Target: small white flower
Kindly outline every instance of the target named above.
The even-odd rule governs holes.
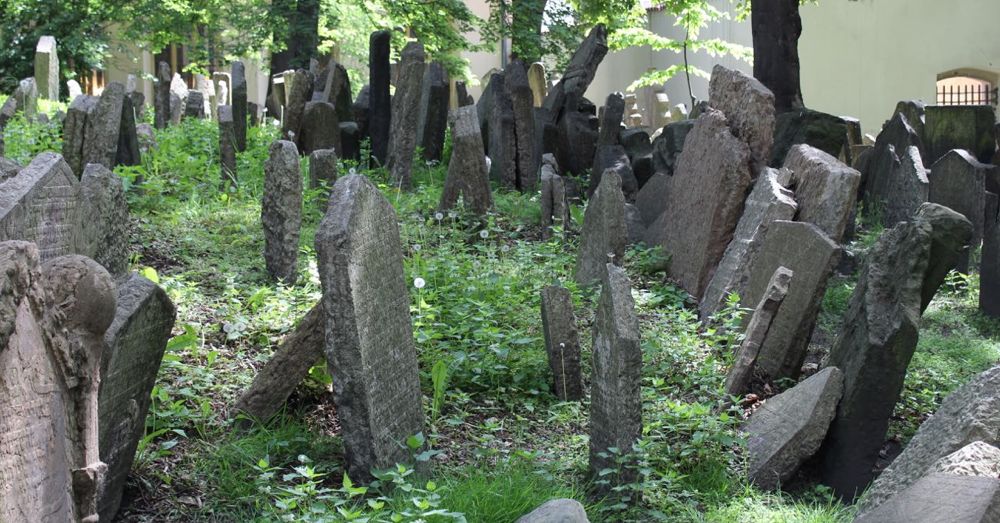
[[[418,277],[414,279],[414,284],[415,288],[420,289],[424,287],[426,283],[424,279],[419,277]]]
[[[501,251],[503,252],[507,252],[510,250],[510,246],[506,244],[505,244],[501,247]]]
[[[352,167],[349,170],[349,174],[352,175],[358,174],[357,173],[356,168]]]
[[[484,239],[488,238],[489,234],[487,230],[483,229],[485,230],[483,230],[479,232],[479,236],[483,239]]]
[[[454,219],[457,217],[457,213],[453,212],[455,211],[451,211],[447,214],[450,219]]]
[[[422,246],[419,244],[414,244],[412,247],[414,251],[418,252],[421,250]]]
[[[441,212],[437,212],[436,214],[435,212],[434,218],[438,221],[439,221],[443,220],[444,216]]]

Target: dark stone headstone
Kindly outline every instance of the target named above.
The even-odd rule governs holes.
[[[349,175],[338,180],[333,188],[327,213],[316,233],[317,264],[323,289],[322,301],[326,316],[326,356],[333,376],[337,376],[334,399],[341,426],[347,471],[352,478],[368,479],[372,469],[383,469],[409,460],[410,451],[405,442],[409,437],[425,431],[417,355],[414,345],[410,315],[410,296],[404,276],[402,253],[396,214],[391,204],[365,176]]]
[[[341,150],[344,159],[360,161],[361,143],[362,141],[361,132],[357,123],[352,121],[340,122],[339,127]]]
[[[972,250],[976,248],[982,243],[984,231],[984,221],[986,209],[986,194],[985,185],[986,173],[990,167],[977,161],[965,150],[952,150],[945,154],[932,166],[928,175],[929,182],[928,201],[945,206],[965,216],[973,224],[973,233],[971,241]],[[958,270],[968,274],[969,260],[967,255],[959,264]]]
[[[591,172],[590,183],[588,194],[592,194],[600,184],[602,174],[609,169],[614,170],[622,180],[622,190],[627,201],[635,201],[638,190],[638,184],[624,148],[620,145],[603,145],[598,147]]]
[[[893,197],[889,187],[894,171],[899,169],[899,155],[912,146],[922,149],[923,144],[919,136],[904,116],[898,112],[883,128],[877,138],[873,149],[863,165],[859,165],[862,177],[861,186],[861,195],[863,199],[866,213],[881,212],[886,204],[886,200]]]
[[[232,83],[231,87],[232,109],[232,118],[234,126],[235,142],[237,151],[245,151],[247,146],[246,137],[247,131],[248,95],[246,79],[245,67],[242,61],[233,61],[231,68],[231,75]]]
[[[464,81],[456,81],[455,86],[457,102],[459,107],[471,105],[475,105],[475,101],[472,96],[468,93],[466,85]]]
[[[231,106],[223,105],[217,108],[219,131],[219,141],[221,177],[221,183],[222,187],[236,186],[238,181],[236,154],[238,147],[238,137],[236,133],[236,126],[234,111]]]
[[[775,122],[774,135],[774,147],[770,161],[770,166],[777,167],[786,164],[786,157],[793,146],[799,144],[806,144],[827,154],[837,159],[845,149],[849,150],[847,142],[848,138],[848,127],[842,118],[810,109],[802,108],[784,112],[778,115]]]
[[[170,109],[171,102],[170,95],[171,94],[170,87],[171,73],[170,66],[165,62],[159,62],[156,81],[154,87],[154,125],[156,129],[164,129],[169,125],[171,112]]]
[[[302,214],[302,179],[299,163],[299,154],[293,142],[281,140],[276,140],[270,147],[269,157],[264,166],[265,178],[261,216],[264,232],[265,245],[264,256],[268,273],[274,278],[289,285],[294,284],[297,279],[297,262]]]
[[[371,86],[365,84],[360,91],[352,106],[352,118],[359,128],[359,138],[362,140],[369,137],[370,102],[371,102],[370,93]]]
[[[81,176],[85,165],[84,160],[84,145],[86,138],[87,121],[91,116],[98,102],[98,97],[87,95],[82,95],[75,98],[70,105],[63,126],[63,145],[62,154],[72,170],[77,177]]]
[[[983,245],[981,252],[980,281],[979,309],[985,314],[994,318],[1000,318],[1000,202],[996,193],[987,193],[986,196]]]
[[[301,145],[301,131],[306,106],[311,90],[311,83],[305,70],[301,69],[285,75],[286,103],[284,107],[281,132],[282,140],[290,141],[298,145]]]
[[[445,210],[453,208],[461,195],[465,206],[478,215],[484,215],[493,204],[482,138],[476,108],[472,106],[463,106],[455,111],[452,126],[452,151],[447,175],[438,209]]]
[[[573,307],[572,298],[568,290],[559,286],[547,286],[541,292],[541,309],[543,330],[550,369],[553,376],[553,393],[562,401],[578,401],[584,398],[584,393],[581,369],[580,344]]]
[[[115,157],[115,165],[121,165],[132,166],[141,164],[141,146],[138,135],[136,121],[138,112],[133,104],[133,98],[129,96],[125,96],[122,102],[122,111],[120,119],[117,149]]]
[[[682,120],[670,123],[663,127],[659,135],[652,140],[653,153],[652,155],[654,172],[673,176],[677,161],[684,146],[687,135],[693,128],[696,120]]]
[[[324,186],[331,189],[337,179],[338,171],[338,158],[334,149],[319,149],[310,153],[309,158],[309,170],[310,188],[314,189]],[[323,201],[324,207],[327,201],[324,197]]]
[[[306,155],[313,151],[321,149],[334,149],[341,152],[340,128],[335,108],[331,103],[323,101],[312,101],[306,103],[300,132],[301,154]]]
[[[571,223],[567,190],[565,181],[559,174],[555,159],[551,154],[546,154],[541,167],[541,198],[540,196],[542,235],[543,239],[549,239],[553,233],[552,226],[562,227],[564,231],[569,228]]]
[[[416,145],[416,138],[419,121],[420,101],[425,65],[425,54],[423,46],[418,42],[410,42],[403,50],[400,65],[401,73],[392,102],[392,125],[390,131],[387,165],[392,183],[398,187],[409,188],[412,184],[412,169]]]
[[[897,103],[893,113],[893,117],[897,114],[902,114],[917,134],[919,136],[924,136],[926,108],[926,104],[919,100],[905,100]]]
[[[619,92],[613,92],[607,96],[600,120],[600,125],[597,143],[598,147],[609,145],[616,145],[620,144],[619,136],[622,130],[622,122],[624,117],[625,107],[625,103],[624,96]]]
[[[979,106],[927,106],[926,111],[926,121],[922,135],[926,150],[926,163],[930,166],[952,149],[963,149],[969,151],[979,162],[990,163],[996,149],[993,133],[993,129],[997,122],[994,107],[989,105]]]
[[[125,94],[124,85],[117,82],[112,82],[106,86],[94,108],[86,120],[82,167],[89,163],[98,163],[110,169],[114,168],[119,146],[123,111],[125,102]]]
[[[533,97],[528,78],[525,64],[519,60],[513,60],[504,71],[504,85],[511,107],[516,147],[515,156],[517,187],[521,192],[531,192],[537,189],[539,181],[539,167],[538,162],[540,158],[536,153],[535,148],[536,144]]]
[[[190,90],[185,101],[184,117],[191,118],[205,118],[205,104],[204,95],[201,91],[195,90]]]
[[[419,113],[417,129],[417,145],[422,148],[424,160],[433,161],[441,161],[443,152],[445,133],[447,129],[450,91],[449,76],[441,63],[433,62],[426,66],[421,86]]]
[[[370,93],[370,103],[368,133],[371,139],[371,154],[377,165],[386,165],[392,114],[391,109],[390,82],[390,31],[375,31],[370,37],[369,71]]]
[[[619,265],[623,263],[627,237],[625,222],[625,200],[621,188],[621,179],[615,171],[609,170],[603,174],[601,183],[595,191],[586,208],[574,273],[575,281],[581,286],[586,286],[601,280],[605,265],[610,264]]]
[[[497,72],[492,75],[477,105],[477,111],[487,154],[490,158],[490,177],[505,187],[511,189],[517,189],[517,149],[516,132],[512,102],[506,88],[504,72]]]

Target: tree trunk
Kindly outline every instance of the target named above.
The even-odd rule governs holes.
[[[776,110],[780,112],[803,106],[800,83],[800,65],[797,48],[797,43],[802,30],[801,21],[799,14],[799,0],[752,0],[751,5],[754,62],[753,75],[774,93]]]
[[[512,39],[512,53],[513,57],[521,59],[528,65],[541,60],[543,52],[542,47],[542,28],[543,16],[547,0],[512,0],[512,23],[511,29]]]

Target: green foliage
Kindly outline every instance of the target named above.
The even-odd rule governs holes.
[[[22,113],[18,113],[15,117],[8,121],[3,130],[5,157],[26,166],[37,154],[47,151],[53,151],[62,152],[62,130],[58,121],[52,119],[44,123],[40,121],[28,121]]]

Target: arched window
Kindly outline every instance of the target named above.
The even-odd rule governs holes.
[[[960,70],[939,75],[936,84],[936,104],[941,105],[997,105],[997,85],[987,77],[994,75],[978,74],[974,71]]]

